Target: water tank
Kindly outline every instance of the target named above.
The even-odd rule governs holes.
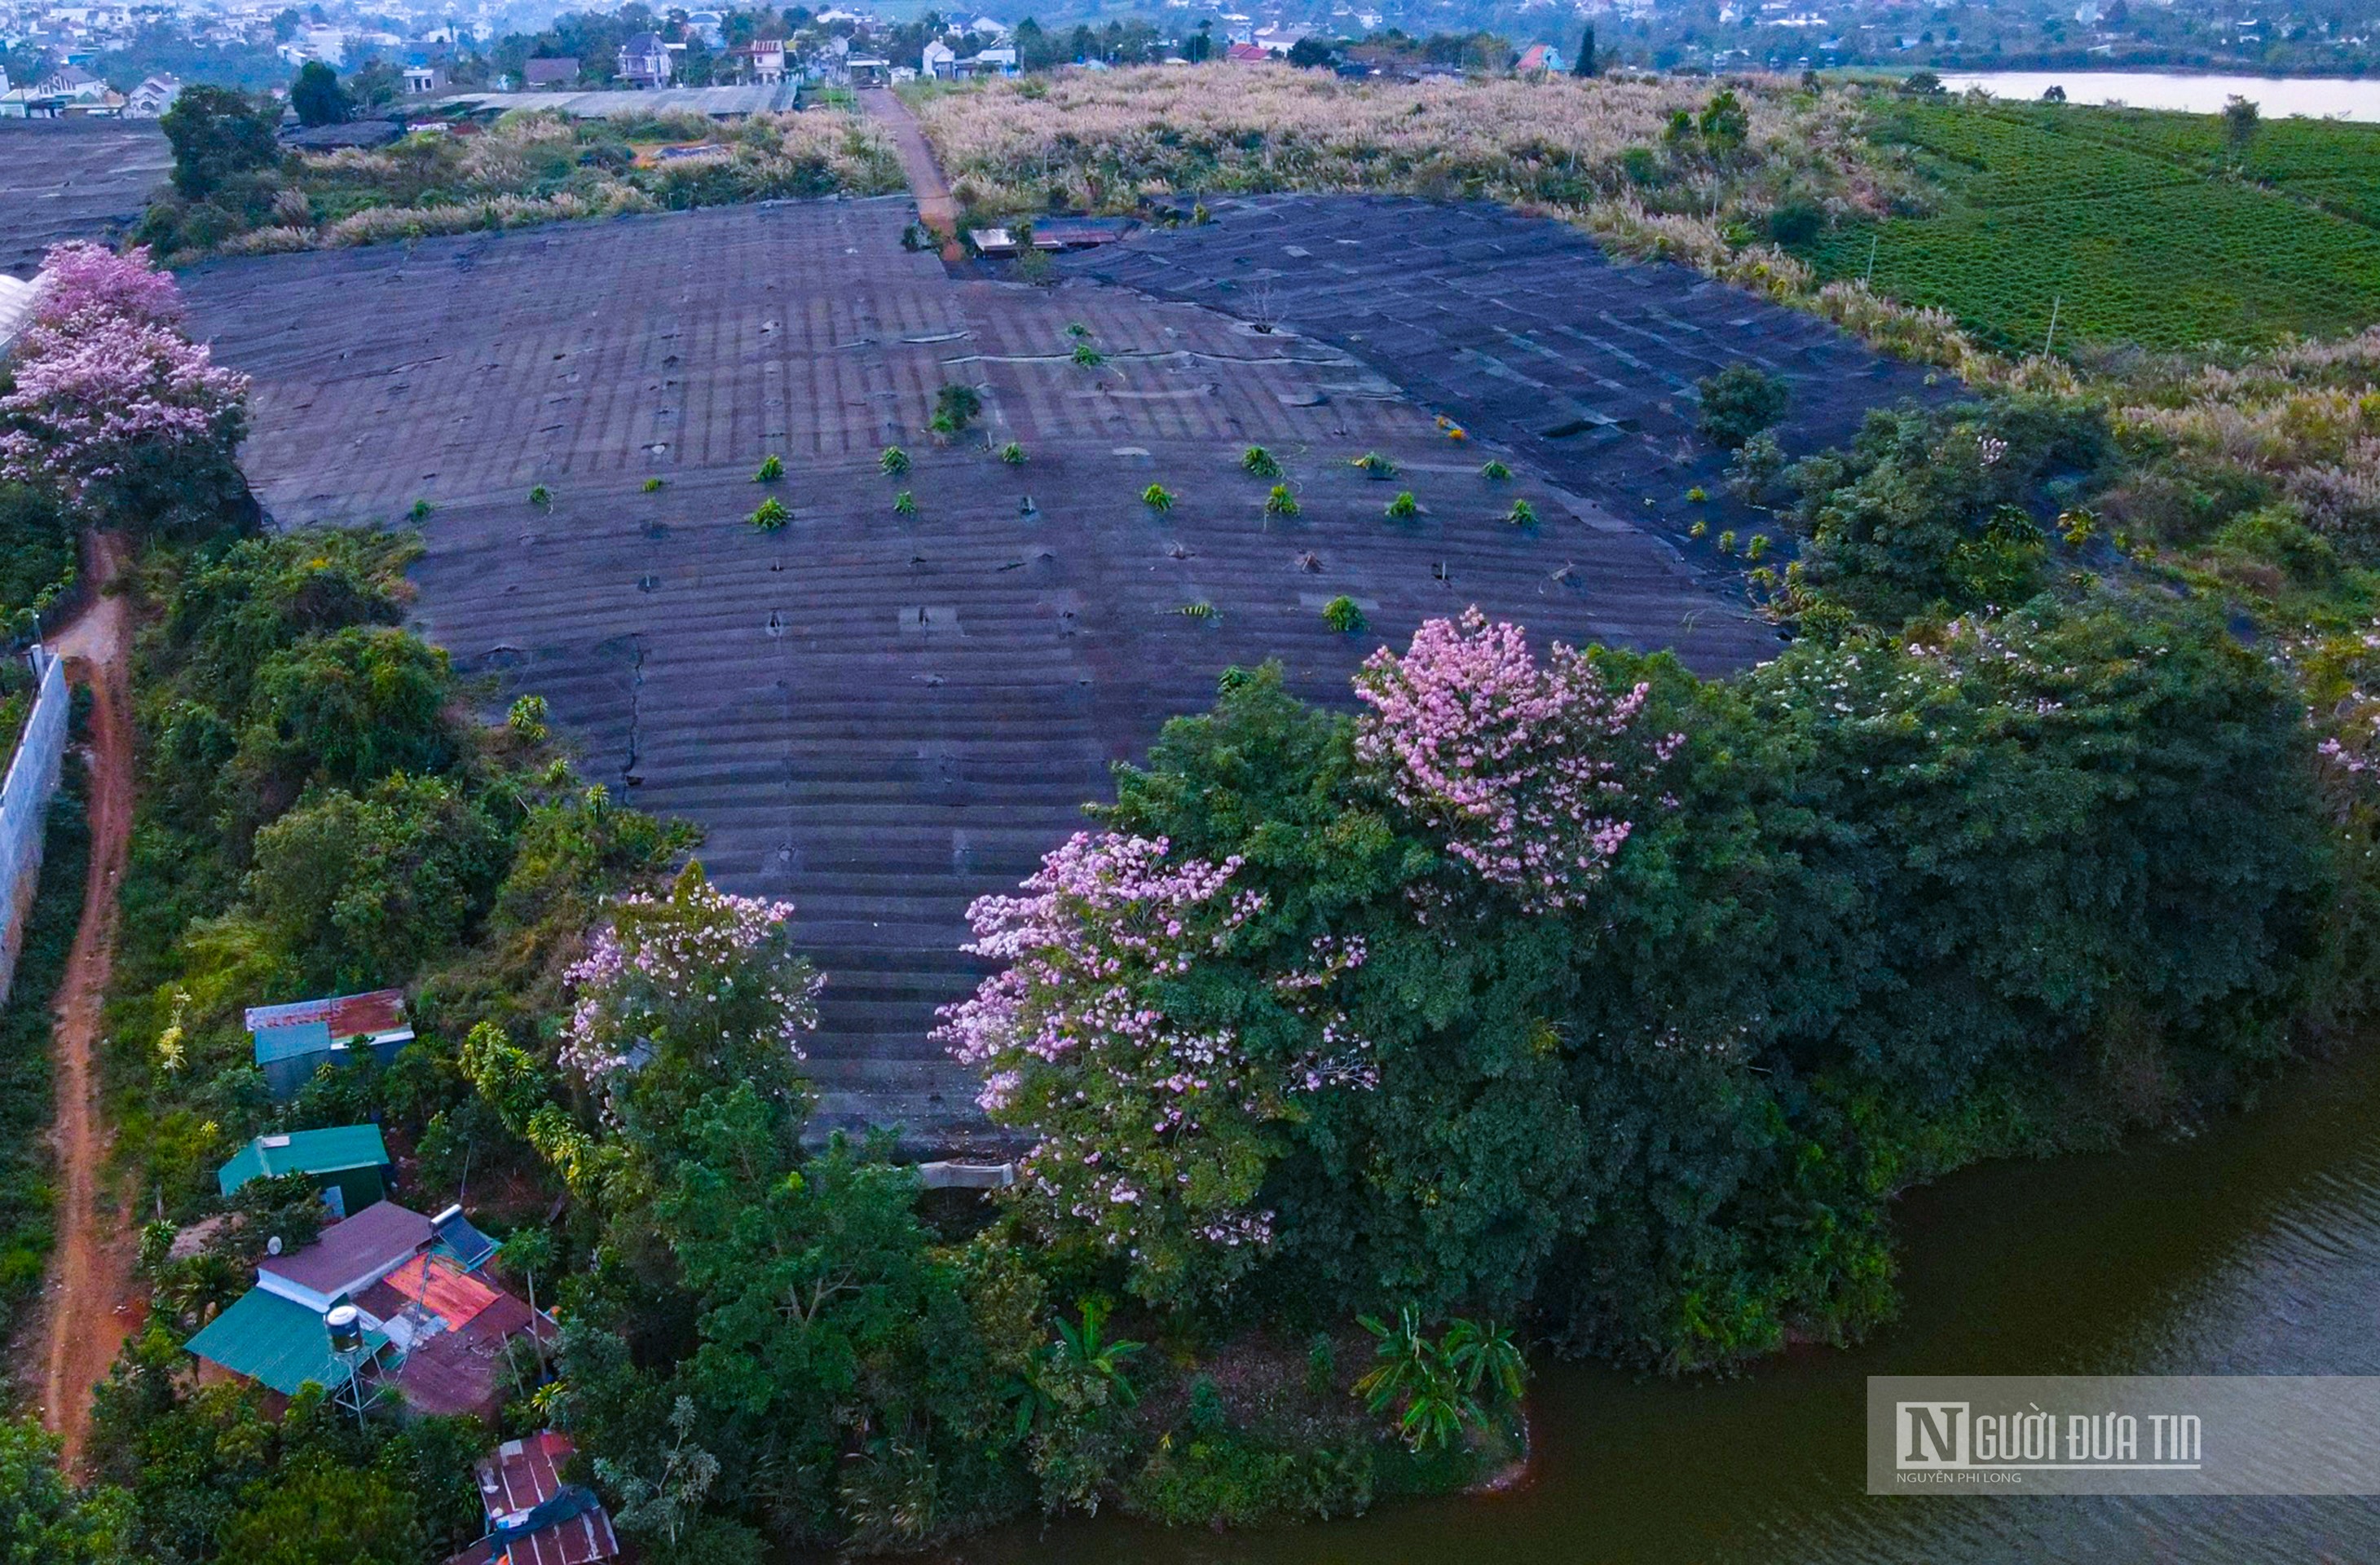
[[[363,1331],[359,1312],[353,1304],[334,1305],[325,1316],[331,1349],[334,1353],[345,1354],[361,1352],[364,1344]]]

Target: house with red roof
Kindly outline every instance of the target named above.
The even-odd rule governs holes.
[[[541,1355],[556,1331],[552,1319],[479,1274],[495,1246],[454,1207],[431,1219],[384,1200],[325,1229],[316,1243],[261,1259],[254,1286],[192,1337],[187,1347],[207,1367],[292,1397],[308,1382],[324,1387],[351,1406],[396,1393],[411,1412],[492,1416],[511,1374],[513,1343],[527,1337]],[[351,1309],[353,1333],[342,1346],[333,1323]]]
[[[550,1429],[524,1439],[507,1441],[474,1466],[489,1531],[488,1535],[449,1559],[446,1565],[596,1565],[623,1556],[607,1511],[590,1489],[563,1481],[562,1470],[576,1453],[567,1438]]]

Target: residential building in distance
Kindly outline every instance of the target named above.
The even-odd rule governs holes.
[[[616,73],[623,86],[638,89],[660,89],[668,87],[674,76],[674,64],[670,49],[656,33],[643,32],[630,37],[617,51]]]
[[[172,75],[155,74],[146,78],[128,93],[123,114],[128,118],[158,118],[170,109],[181,91],[181,82]]]
[[[577,86],[580,74],[580,62],[575,55],[527,59],[524,66],[524,88],[529,91],[548,91],[567,90]]]

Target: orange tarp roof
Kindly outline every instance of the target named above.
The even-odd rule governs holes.
[[[410,1301],[417,1301],[445,1322],[450,1329],[462,1328],[500,1296],[496,1290],[436,1256],[421,1256],[407,1263],[386,1276],[385,1282]]]

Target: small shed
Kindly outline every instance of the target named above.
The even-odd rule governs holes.
[[[217,1171],[221,1194],[227,1199],[251,1180],[295,1174],[308,1175],[336,1216],[358,1212],[384,1198],[391,1160],[379,1127],[369,1123],[262,1135],[253,1139]]]
[[[561,1472],[576,1453],[568,1438],[551,1430],[504,1443],[475,1466],[488,1532],[486,1536],[450,1559],[447,1565],[596,1565],[623,1556],[607,1511],[592,1490],[564,1482]]]
[[[405,998],[401,989],[385,990],[249,1009],[244,1021],[253,1038],[255,1062],[265,1076],[272,1095],[278,1100],[295,1096],[323,1064],[346,1064],[367,1050],[385,1067],[415,1035],[405,1020]]]

